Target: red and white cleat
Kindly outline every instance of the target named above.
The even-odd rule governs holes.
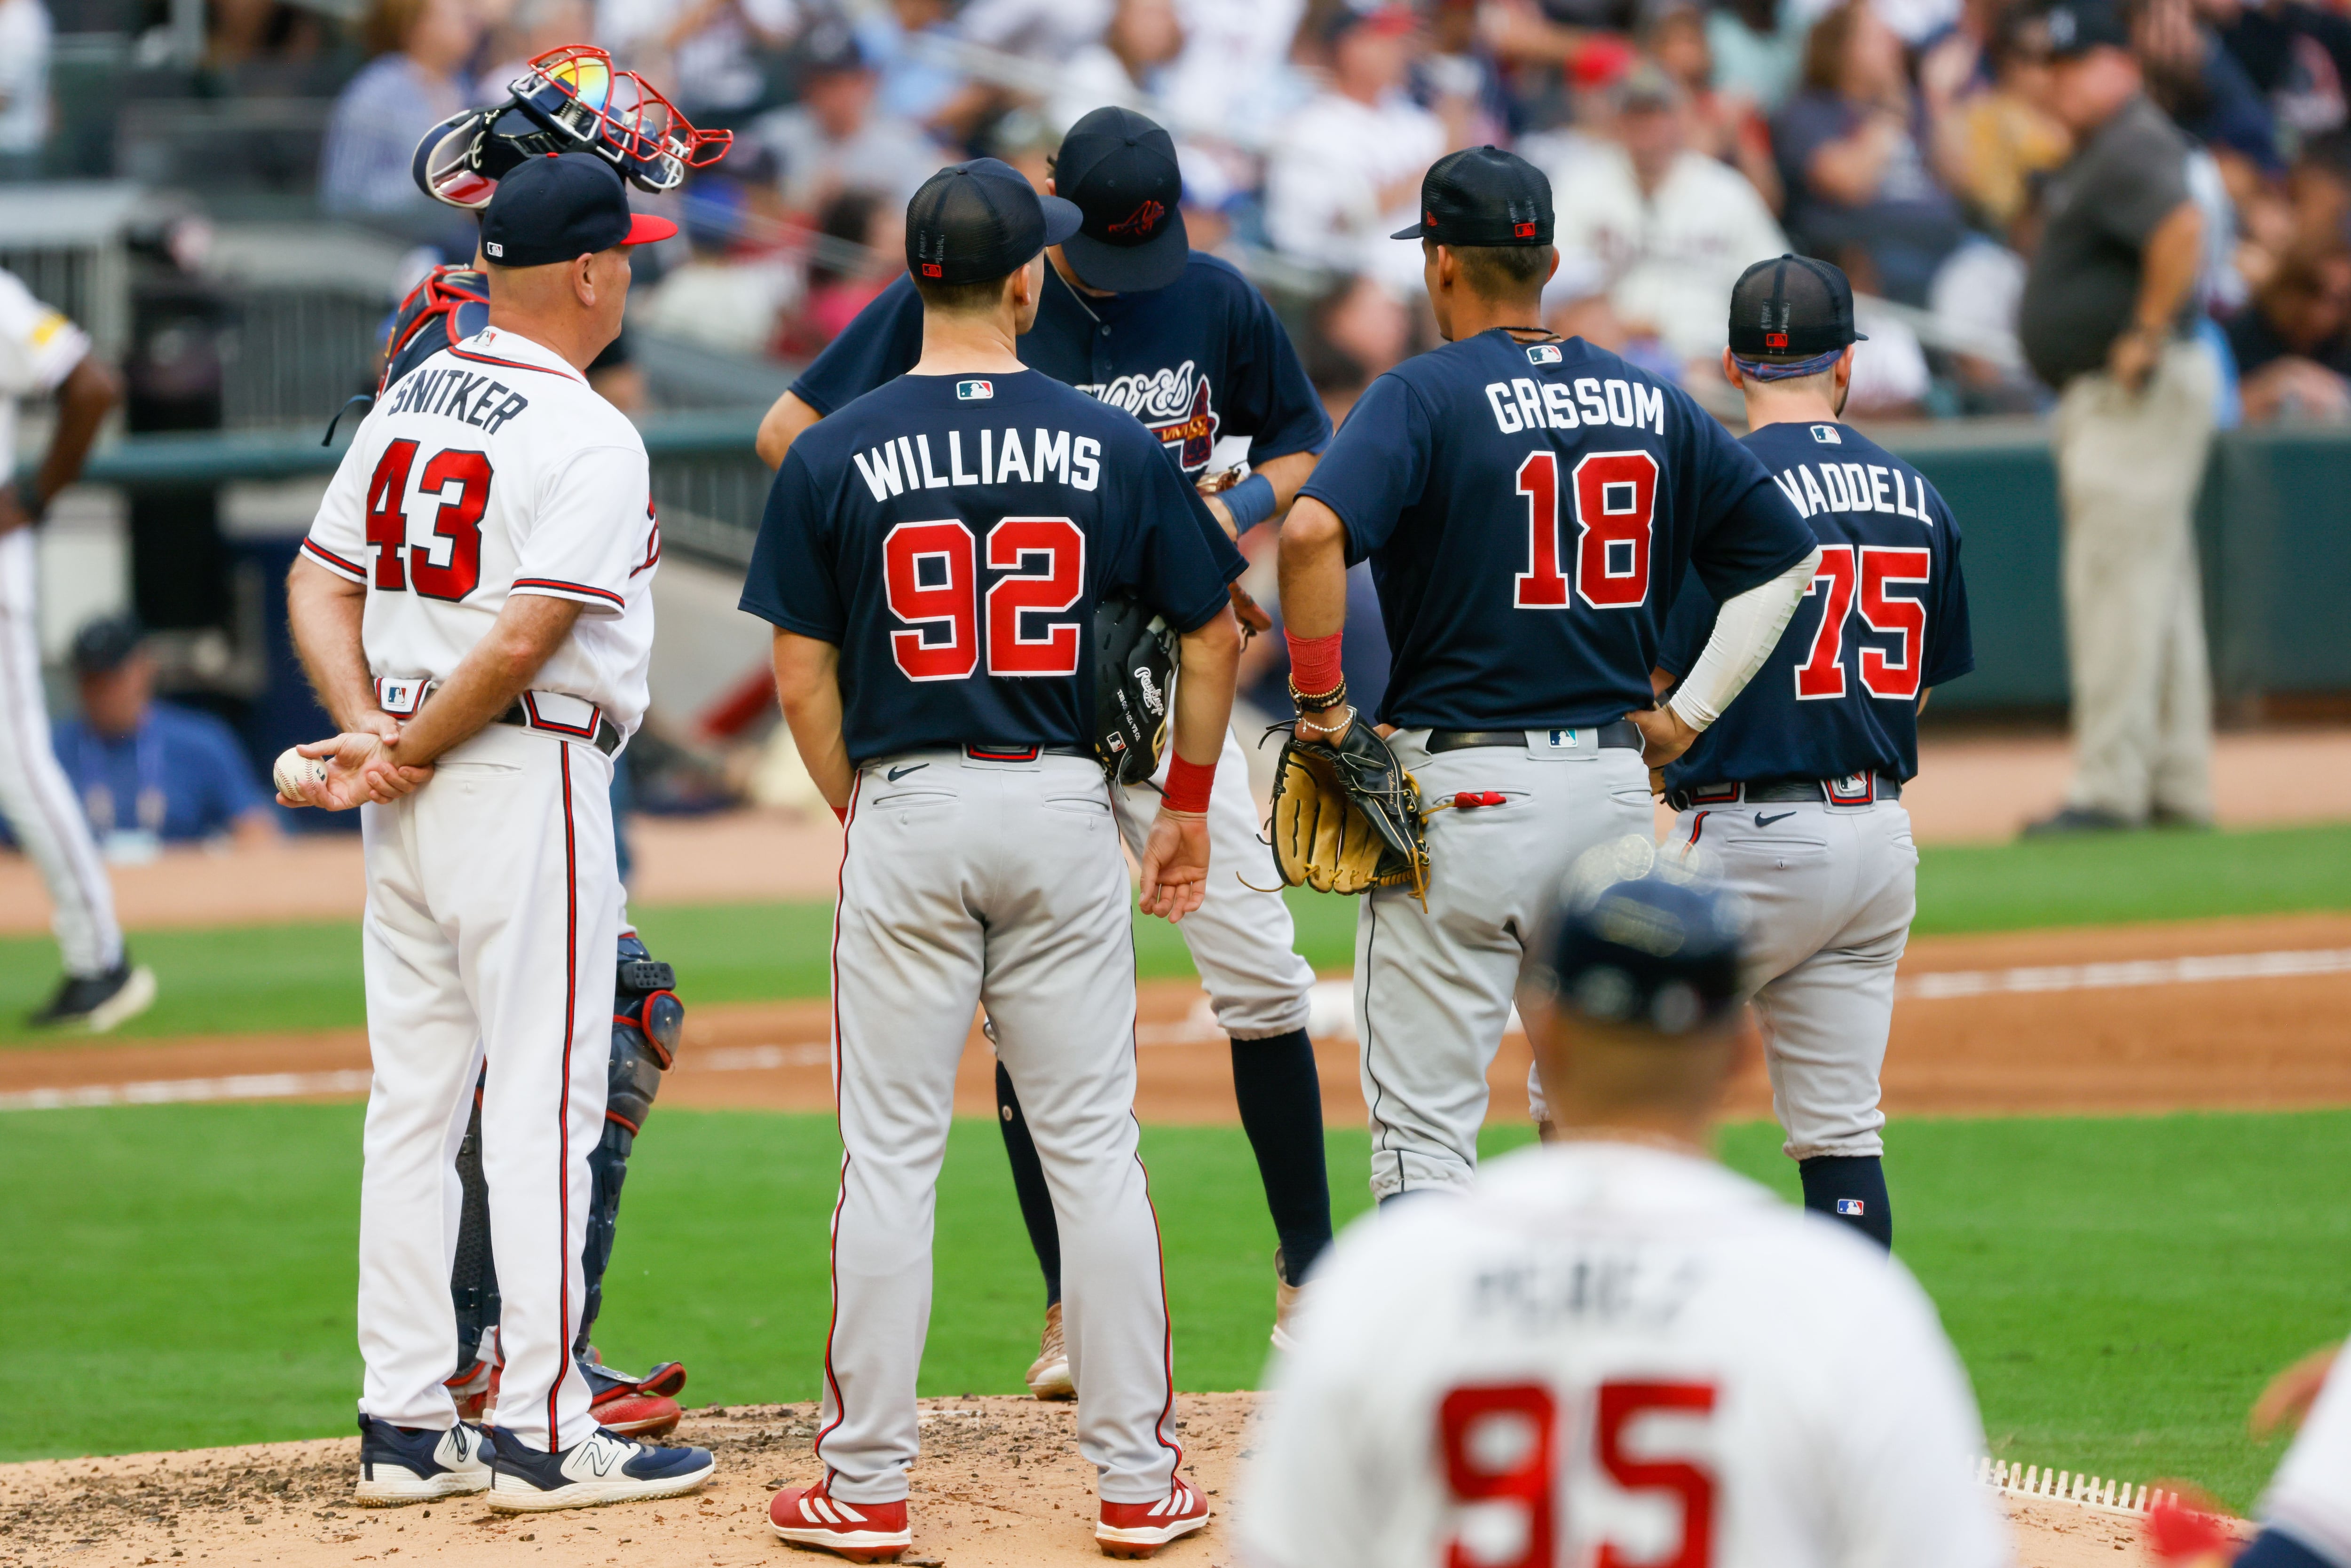
[[[852,1503],[828,1496],[822,1481],[805,1489],[786,1489],[773,1495],[768,1511],[771,1529],[778,1537],[790,1543],[829,1551],[849,1560],[862,1563],[893,1563],[912,1544],[904,1500],[884,1503]]]
[[[1176,1477],[1168,1496],[1151,1503],[1123,1503],[1102,1500],[1094,1538],[1104,1554],[1117,1559],[1147,1559],[1162,1545],[1203,1528],[1210,1519],[1210,1509],[1202,1494],[1181,1477]]]

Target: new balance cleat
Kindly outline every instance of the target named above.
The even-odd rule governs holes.
[[[404,1428],[361,1415],[358,1419],[361,1440],[359,1479],[354,1490],[355,1501],[364,1506],[397,1506],[481,1492],[491,1486],[492,1473],[485,1434],[480,1428],[462,1423],[449,1429]]]
[[[491,1510],[507,1512],[536,1512],[672,1497],[696,1490],[709,1479],[716,1467],[709,1450],[697,1448],[659,1448],[642,1444],[601,1428],[582,1442],[554,1453],[528,1451],[512,1437],[492,1434],[495,1449],[487,1502]]]

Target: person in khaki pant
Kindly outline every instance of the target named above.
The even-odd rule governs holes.
[[[2064,520],[2064,585],[2072,682],[2075,776],[2064,806],[2026,828],[2030,835],[2210,821],[2210,697],[2192,514],[2208,453],[2219,371],[2207,350],[2182,333],[2191,318],[2203,224],[2185,181],[2186,139],[2146,96],[2123,23],[2105,0],[2059,0],[2043,10],[2052,62],[2052,109],[2074,134],[2077,152],[2049,185],[2046,231],[2028,274],[2019,333],[2035,372],[2062,391],[2054,427]]]

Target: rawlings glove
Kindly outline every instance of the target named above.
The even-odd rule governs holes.
[[[1412,776],[1402,768],[1385,740],[1367,723],[1358,718],[1335,743],[1291,736],[1282,747],[1273,793],[1270,828],[1276,867],[1283,883],[1346,894],[1364,894],[1378,886],[1406,886],[1424,898],[1429,861],[1419,789]]]
[[[1155,773],[1168,730],[1170,688],[1176,663],[1176,636],[1163,619],[1123,590],[1104,596],[1098,604],[1095,619],[1095,754],[1113,785],[1132,785],[1149,779]]]

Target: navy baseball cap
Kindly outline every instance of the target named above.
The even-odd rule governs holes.
[[[1040,195],[1021,173],[998,159],[982,158],[940,169],[916,191],[907,208],[905,250],[908,267],[917,278],[950,284],[980,282],[1003,277],[1022,267],[1050,246],[1061,244],[1078,230],[1083,217],[1076,204],[1057,196]]]
[[[2100,46],[2126,49],[2130,47],[2129,32],[2117,10],[2105,0],[2060,0],[2039,12],[2045,25],[2048,57],[2059,60],[2080,57]]]
[[[1686,1035],[1721,1021],[1740,1001],[1744,915],[1740,901],[1705,868],[1675,848],[1662,848],[1645,835],[1633,835],[1587,851],[1568,873],[1539,946],[1532,978],[1565,1009],[1593,1022],[1647,1029],[1667,1036]]]
[[[139,648],[145,635],[143,628],[134,617],[126,614],[102,617],[89,622],[78,631],[71,644],[70,662],[78,675],[106,674],[120,667]]]
[[[1518,155],[1488,145],[1452,152],[1433,164],[1424,177],[1421,198],[1422,222],[1389,236],[1395,239],[1425,239],[1453,246],[1548,246],[1553,241],[1554,217],[1551,184],[1541,171]]]
[[[1081,279],[1093,287],[1121,292],[1145,292],[1166,287],[1180,277],[1189,254],[1187,234],[1180,208],[1182,183],[1176,151],[1170,133],[1148,118],[1124,108],[1106,107],[1089,112],[1072,126],[1061,142],[1053,165],[1056,190],[1075,204],[1083,216],[1080,229],[1062,242],[1065,257]]]
[[[1727,343],[1734,355],[1743,360],[1765,357],[1807,357],[1837,353],[1849,344],[1867,340],[1855,329],[1853,296],[1848,277],[1835,266],[1814,258],[1786,255],[1748,267],[1733,287]]]
[[[677,225],[666,219],[632,213],[622,176],[610,163],[593,154],[580,152],[526,159],[504,175],[482,214],[480,231],[483,252],[490,263],[507,267],[526,267],[561,263],[621,246],[653,243],[676,235]]]

